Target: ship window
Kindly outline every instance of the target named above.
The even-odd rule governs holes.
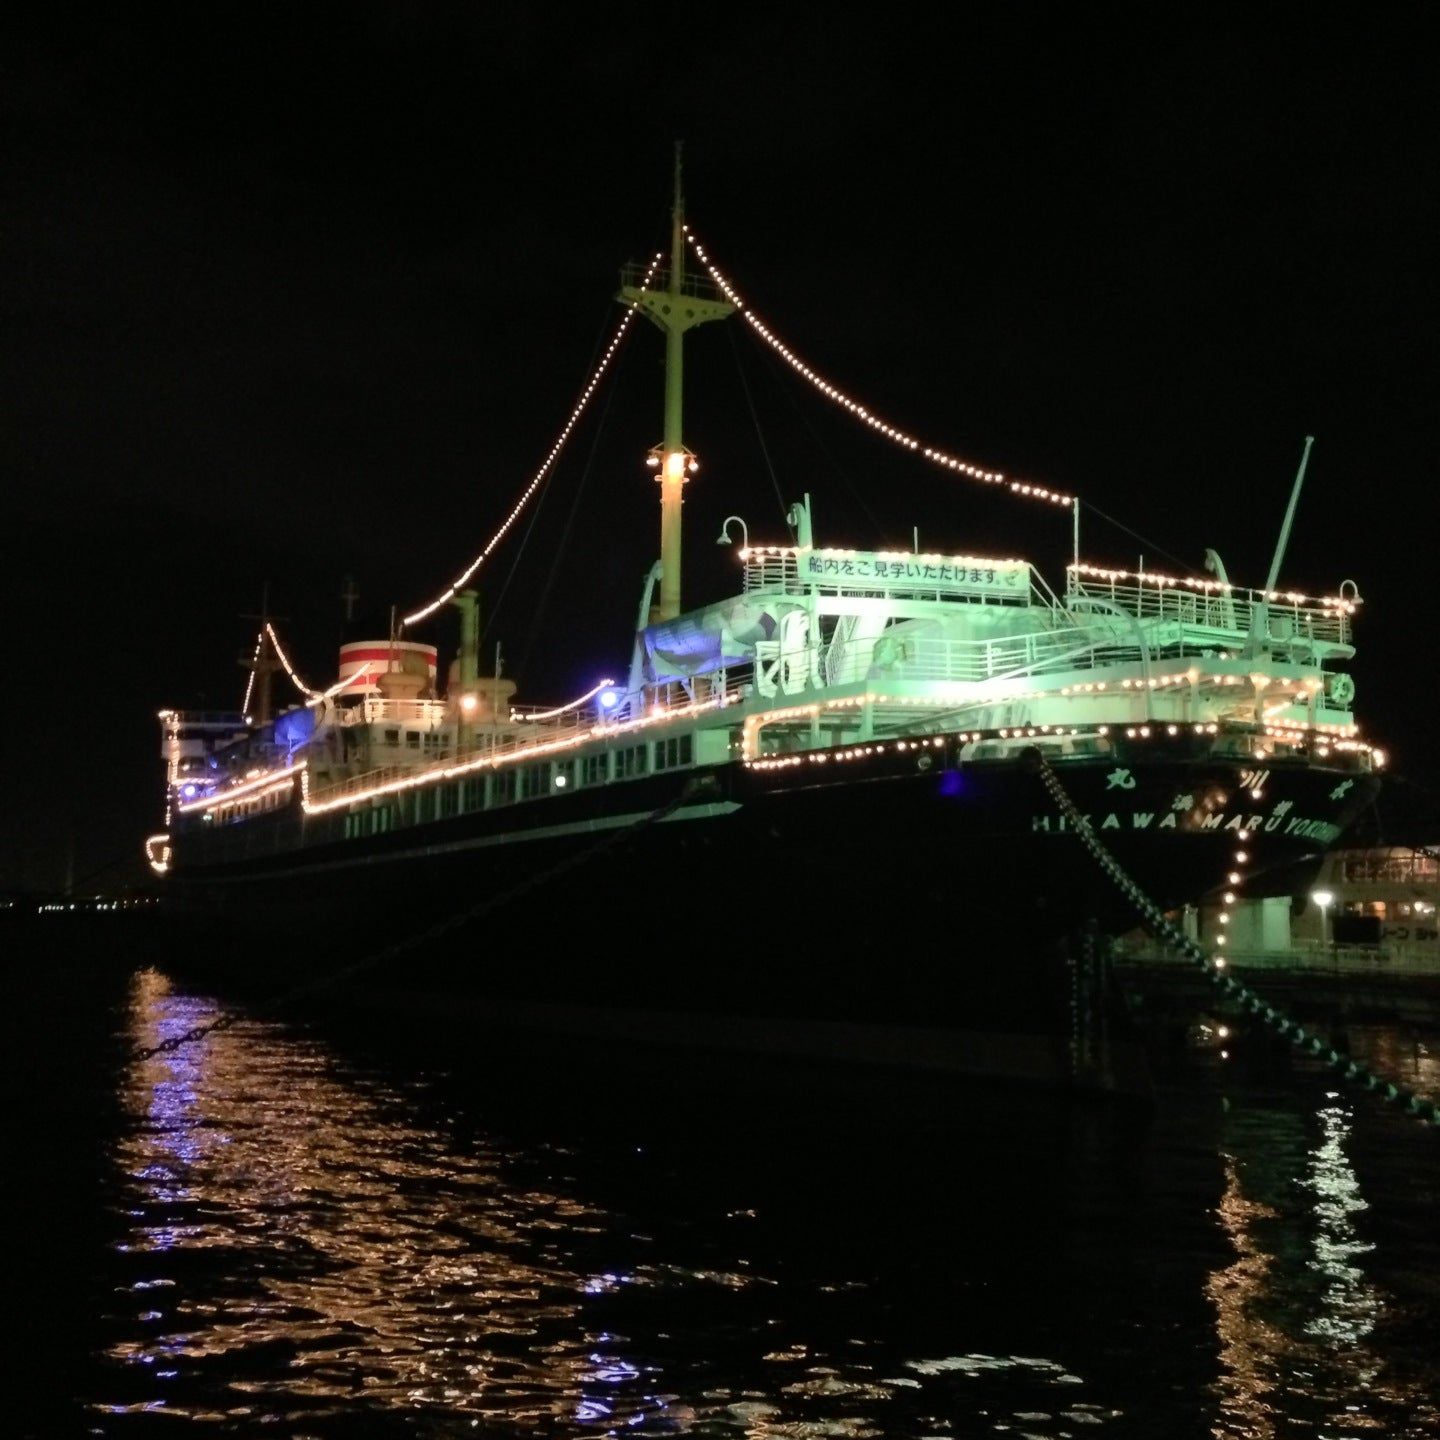
[[[424,736],[424,746],[426,750],[434,750],[439,748],[442,738],[439,732],[427,732]]]
[[[602,784],[608,779],[609,767],[609,754],[605,751],[584,756],[582,763],[582,784],[587,785]]]
[[[466,778],[462,785],[462,806],[465,811],[469,812],[482,809],[484,801],[484,777],[479,775]]]
[[[492,804],[499,805],[511,803],[515,800],[516,786],[516,774],[514,769],[508,767],[496,772],[492,789]]]
[[[459,785],[447,785],[440,790],[440,818],[448,818],[457,814],[459,803]]]
[[[575,767],[574,759],[570,759],[554,763],[552,786],[558,791],[574,787]]]
[[[406,743],[408,748],[413,749],[419,749],[420,737],[418,732],[412,731],[406,731]]]
[[[432,788],[417,792],[417,820],[422,823],[435,819],[436,793]]]
[[[693,737],[688,734],[655,742],[654,766],[656,770],[668,769],[690,764],[693,758]]]
[[[548,763],[524,767],[521,778],[521,798],[531,798],[544,794],[548,790],[549,770]]]
[[[648,747],[643,745],[622,748],[616,752],[617,766],[617,778],[624,779],[645,773]]]
[[[389,728],[384,731],[384,743],[390,746],[398,746],[400,743],[400,732],[398,728]]]

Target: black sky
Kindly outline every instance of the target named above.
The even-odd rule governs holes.
[[[1365,730],[1419,778],[1432,780],[1438,257],[1436,53],[1423,7],[816,7],[720,10],[400,5],[191,7],[33,24],[2,47],[5,537],[12,694],[0,882],[57,882],[72,829],[82,873],[137,852],[160,803],[157,707],[239,704],[249,611],[266,580],[305,671],[329,678],[346,573],[376,611],[429,598],[483,544],[562,424],[606,326],[618,266],[665,243],[671,139],[686,139],[691,221],[758,310],[810,360],[874,409],[975,461],[1074,491],[1147,541],[1087,515],[1085,548],[1094,559],[1196,567],[1214,545],[1240,581],[1261,581],[1305,433],[1318,437],[1284,579],[1309,590],[1356,578],[1366,597],[1356,671]],[[786,377],[734,324],[699,332],[692,347],[689,440],[704,462],[687,502],[687,593],[704,599],[727,581],[726,555],[709,544],[724,514],[744,513],[755,536],[781,534],[767,454],[787,498],[812,491],[822,540],[864,546],[883,541],[1028,555],[1057,575],[1069,545],[1065,518],[950,479],[875,442]],[[493,625],[528,700],[561,699],[621,666],[658,519],[642,455],[660,437],[659,340],[637,330],[615,380],[557,472]],[[493,611],[518,546],[509,545],[481,587]]]

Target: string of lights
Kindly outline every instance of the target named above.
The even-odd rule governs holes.
[[[290,680],[309,700],[315,700],[321,697],[321,693],[306,684],[300,677],[280,643],[272,623],[267,621],[265,625],[265,633],[268,637]]]
[[[248,717],[255,678],[260,655],[264,640],[263,630],[257,636],[251,660],[244,698],[241,709],[241,714]]]
[[[366,662],[357,671],[342,677],[325,691],[313,693],[306,702],[307,706],[316,706],[338,694],[343,690],[361,683],[370,673],[374,662]]]
[[[603,679],[588,691],[575,699],[560,706],[534,713],[525,713],[512,709],[511,719],[521,722],[541,722],[565,714],[578,708],[615,683],[612,679]]]
[[[1230,583],[1193,577],[1177,577],[1159,572],[1147,571],[1135,572],[1098,566],[1084,562],[1067,564],[1068,573],[1114,582],[1120,581],[1152,585],[1159,589],[1178,586],[1209,594],[1232,595],[1242,598],[1252,594],[1271,602],[1282,602],[1297,605],[1317,605],[1353,615],[1361,602],[1358,596],[1352,598],[1341,595],[1315,597],[1292,591],[1250,591]]]
[[[550,450],[504,520],[466,569],[435,599],[402,617],[401,624],[408,627],[420,622],[448,603],[471,578],[509,531],[556,462],[575,427],[587,408],[630,328],[638,307],[632,304],[627,307],[612,338],[586,383],[568,418]],[[657,251],[642,279],[640,289],[647,286],[661,264],[662,256]]]
[[[687,240],[714,283],[762,341],[823,396],[877,433],[904,449],[921,455],[932,463],[982,483],[1003,487],[1012,494],[1067,507],[1073,503],[1073,496],[1048,487],[1007,477],[1001,472],[976,465],[920,440],[888,422],[825,378],[809,365],[751,310],[734,286],[711,260],[704,246],[690,228],[685,226]]]

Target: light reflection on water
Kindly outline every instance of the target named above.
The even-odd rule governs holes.
[[[843,1122],[813,1151],[736,1127],[649,1158],[643,1124],[521,1126],[522,1139],[491,1120],[492,1096],[422,1072],[345,1060],[324,1041],[276,1024],[249,1021],[128,1068],[116,1161],[125,1178],[116,1248],[123,1278],[109,1323],[105,1389],[90,1410],[96,1434],[183,1428],[296,1435],[583,1434],[889,1437],[989,1433],[1017,1436],[1200,1434],[1271,1437],[1302,1429],[1332,1435],[1440,1433],[1425,1381],[1390,1363],[1386,1338],[1415,1297],[1399,1302],[1371,1277],[1373,1216],[1352,1156],[1357,1129],[1375,1118],[1323,1089],[1233,1096],[1227,1116],[1202,1101],[1181,1117],[1187,1130],[1116,1143],[1099,1129],[986,1095],[984,1112],[959,1107],[946,1131],[867,1135]],[[139,1048],[213,1017],[217,1004],[146,970],[133,980],[129,1038]],[[1402,1057],[1421,1086],[1434,1056],[1422,1047]],[[1426,1163],[1410,1177],[1436,1185],[1434,1153]],[[1395,1131],[1397,1150],[1432,1137]]]

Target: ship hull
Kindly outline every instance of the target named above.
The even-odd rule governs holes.
[[[395,947],[363,975],[363,988],[453,1013],[623,1040],[788,1053],[825,1054],[992,1074],[1057,1079],[1074,1066],[1078,1010],[1095,1019],[1110,1001],[1077,992],[1076,959],[1084,934],[1109,935],[1134,927],[1134,910],[1099,870],[1025,758],[960,763],[947,747],[914,746],[820,761],[675,772],[343,841],[276,828],[273,850],[206,865],[200,848],[178,843],[172,902],[209,934],[188,952],[202,967],[261,973],[278,958],[287,976],[344,965]],[[1374,778],[1302,762],[1269,765],[1171,750],[1160,755],[1116,752],[1054,767],[1080,813],[1147,894],[1169,908],[1233,885],[1250,895],[1291,893],[1375,790]]]

